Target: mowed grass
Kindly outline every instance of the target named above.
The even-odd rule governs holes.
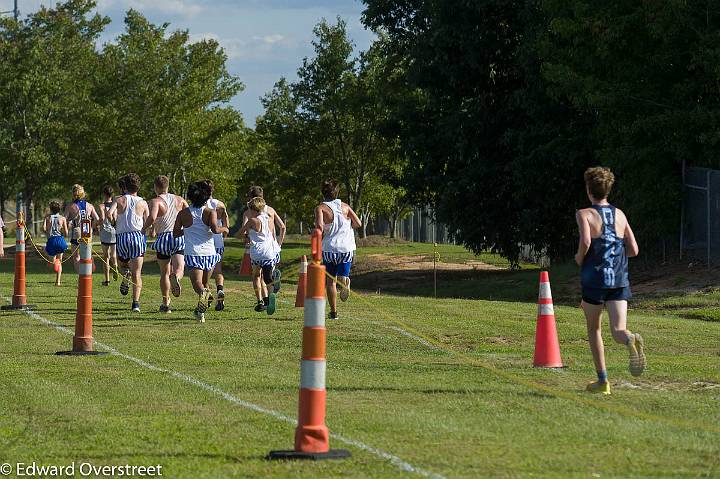
[[[263,457],[272,449],[292,449],[294,425],[230,401],[222,393],[292,418],[296,417],[303,310],[292,307],[296,288],[286,282],[278,312],[272,317],[252,311],[253,299],[249,283],[233,275],[227,283],[227,310],[219,314],[212,310],[203,326],[190,319],[195,300],[186,280],[182,298],[173,302],[174,313],[165,317],[156,312],[160,300],[156,264],[147,264],[141,314],[131,315],[129,300],[117,293],[117,283],[102,288],[100,273],[94,276],[94,339],[159,369],[148,368],[116,354],[100,357],[60,357],[53,353],[71,348],[71,337],[22,312],[0,312],[0,462],[70,463],[163,465],[163,478],[274,477],[419,477],[423,473],[449,477],[717,477],[720,472],[720,323],[636,310],[631,312],[630,328],[644,333],[650,367],[640,379],[628,375],[625,348],[607,341],[608,368],[614,395],[600,398],[582,392],[594,375],[581,313],[576,307],[555,307],[565,370],[532,369],[536,306],[524,291],[514,300],[492,301],[356,294],[341,307],[342,320],[328,323],[327,422],[331,432],[394,455],[415,468],[415,472],[404,470],[388,459],[333,439],[330,446],[351,450],[352,459],[326,462],[268,462]],[[35,259],[28,263],[28,301],[37,305],[37,315],[73,329],[77,278],[69,271],[61,288],[53,287],[51,271]],[[297,258],[308,249],[299,242],[284,249],[286,279],[295,279]],[[525,285],[538,273],[495,272],[485,281]],[[12,259],[0,260],[0,297],[12,296]],[[241,258],[242,246],[231,242],[227,252],[231,264]],[[213,387],[213,392],[188,381],[188,377]]]

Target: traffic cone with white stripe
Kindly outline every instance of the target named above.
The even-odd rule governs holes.
[[[107,352],[94,351],[94,341],[92,333],[92,313],[93,309],[92,296],[92,280],[93,270],[91,224],[89,219],[83,219],[81,223],[82,236],[79,242],[80,257],[76,267],[78,274],[78,287],[76,317],[72,351],[57,352],[56,355],[103,355]]]
[[[307,270],[308,266],[307,257],[303,256],[300,263],[300,268],[299,277],[296,294],[295,307],[304,307],[304,301],[306,292],[307,276]]]
[[[535,346],[533,367],[559,368],[563,368],[560,352],[550,285],[548,272],[543,270],[540,274],[540,281]]]
[[[325,424],[326,402],[325,376],[326,370],[325,352],[326,348],[325,307],[325,266],[321,265],[322,253],[321,245],[322,231],[318,229],[313,232],[312,239],[313,262],[308,266],[304,316],[304,326],[303,330],[298,421],[295,433],[295,448],[291,451],[270,451],[268,459],[321,459],[344,458],[351,456],[348,450],[333,450],[329,448],[329,431]]]
[[[16,226],[16,247],[14,257],[15,270],[14,275],[14,287],[12,301],[11,305],[3,305],[0,309],[5,310],[28,310],[35,309],[34,305],[27,304],[26,289],[26,261],[25,238],[25,227],[24,208],[22,203],[18,202],[16,215],[17,219]]]
[[[252,269],[250,256],[249,251],[246,247],[243,257],[240,270],[240,276],[252,276]]]

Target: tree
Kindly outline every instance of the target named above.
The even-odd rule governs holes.
[[[612,167],[619,177],[618,199],[628,213],[641,240],[651,241],[675,232],[679,223],[682,165],[720,167],[720,99],[718,88],[720,76],[717,66],[720,59],[720,5],[716,2],[625,2],[618,0],[602,2],[578,1],[571,3],[553,0],[543,3],[543,12],[551,20],[541,38],[542,72],[555,98],[569,103],[596,119],[593,134],[597,146],[595,160]],[[660,201],[662,213],[657,212]]]
[[[95,3],[88,0],[69,0],[52,9],[43,8],[21,21],[0,19],[0,127],[0,146],[14,180],[25,195],[28,205],[37,197],[57,192],[57,183],[49,179],[65,178],[80,170],[78,163],[90,141],[84,134],[91,130],[99,112],[93,98],[93,76],[98,63],[98,54],[95,48],[95,42],[109,20],[97,14],[90,15]]]
[[[121,165],[147,177],[162,173],[167,174],[175,191],[184,192],[190,182],[197,179],[197,175],[216,176],[233,171],[238,158],[232,155],[232,145],[223,140],[227,134],[236,138],[244,129],[240,115],[230,108],[218,106],[227,102],[242,89],[242,84],[227,72],[225,54],[216,41],[210,39],[190,44],[188,31],[167,32],[168,25],[157,26],[150,23],[138,12],[130,10],[125,19],[126,31],[115,44],[106,44],[103,50],[104,76],[99,87],[99,97],[105,110],[104,137],[98,154],[110,165]]]
[[[315,56],[305,59],[298,71],[299,80],[293,84],[282,78],[264,99],[265,113],[257,122],[257,131],[262,147],[254,168],[249,171],[257,181],[262,178],[265,186],[270,185],[278,195],[277,199],[293,217],[300,221],[312,221],[312,210],[319,197],[320,179],[334,177],[340,181],[347,201],[361,216],[366,225],[375,207],[366,197],[367,186],[372,183],[376,188],[388,186],[388,180],[383,178],[398,162],[396,140],[389,140],[380,133],[380,125],[387,110],[377,92],[382,91],[381,56],[368,51],[357,58],[353,56],[353,46],[347,37],[345,22],[339,19],[334,26],[322,20],[315,28]]]
[[[582,140],[587,137],[587,120],[574,109],[550,98],[540,77],[540,63],[537,56],[537,32],[542,30],[545,20],[534,1],[480,1],[447,3],[436,0],[410,0],[393,2],[367,0],[363,22],[381,35],[384,51],[400,76],[395,83],[398,87],[390,115],[408,162],[404,183],[415,202],[433,205],[438,219],[454,232],[457,239],[475,252],[490,248],[504,255],[516,266],[522,243],[556,256],[562,253],[572,235],[573,208],[582,197],[581,178],[567,174],[584,167],[588,150]]]

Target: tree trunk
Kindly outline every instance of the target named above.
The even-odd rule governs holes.
[[[367,228],[369,219],[371,215],[371,211],[370,207],[366,205],[366,206],[362,208],[361,213],[362,228],[361,231],[361,238],[367,238]]]
[[[394,213],[390,215],[389,220],[389,235],[391,239],[395,239],[396,237],[396,232],[398,217],[398,216]]]
[[[0,186],[0,220],[4,217],[6,209],[5,207],[6,199],[5,190],[4,188]]]

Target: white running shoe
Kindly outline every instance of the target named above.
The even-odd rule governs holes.
[[[171,273],[170,278],[171,291],[174,297],[179,297],[181,293],[181,286],[179,281],[175,273]]]
[[[341,284],[341,289],[339,294],[341,301],[345,302],[348,300],[350,293],[350,278],[345,276],[337,278]]]
[[[630,339],[627,345],[629,353],[629,370],[633,376],[640,376],[645,369],[646,361],[644,350],[644,339],[638,334],[636,333],[631,335]]]

